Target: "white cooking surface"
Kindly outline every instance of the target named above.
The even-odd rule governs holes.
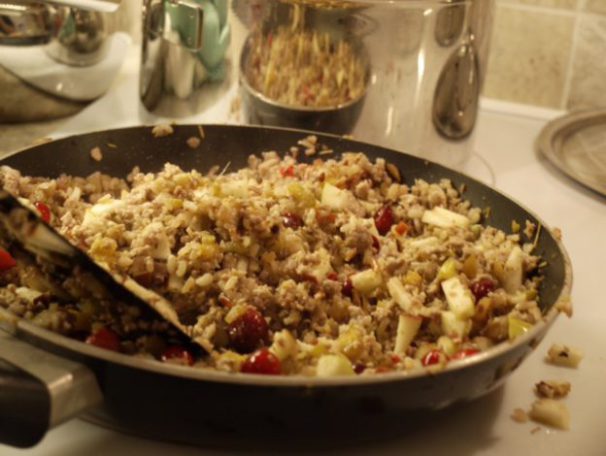
[[[533,141],[546,121],[559,113],[555,112],[488,101],[484,103],[480,116],[475,152],[466,168],[467,172],[494,185],[535,212],[551,226],[561,228],[565,245],[573,262],[574,282],[573,290],[574,318],[561,316],[540,346],[509,379],[501,389],[472,403],[438,414],[434,423],[426,428],[402,429],[401,434],[366,445],[339,451],[331,450],[330,454],[417,455],[571,455],[606,456],[606,434],[603,429],[606,404],[606,308],[603,288],[606,253],[606,199],[588,191],[559,174],[533,152]],[[161,443],[128,436],[92,425],[80,420],[74,420],[51,431],[39,445],[30,450],[18,450],[0,445],[0,454],[4,456],[138,455],[157,456],[169,454],[190,455],[232,455],[229,450],[204,449]],[[65,123],[50,136],[57,137],[89,131],[157,121],[138,108],[136,70],[133,62],[126,66],[108,94]],[[532,390],[535,382],[547,379],[560,379],[572,382],[572,392],[566,400],[572,417],[570,431],[558,431],[531,423],[520,424],[511,420],[510,415],[515,408],[528,408],[534,399]],[[543,358],[549,346],[554,342],[570,344],[584,349],[585,357],[578,370],[559,368],[545,364]],[[238,122],[239,118],[231,113],[229,103],[218,101],[203,114],[180,122]]]

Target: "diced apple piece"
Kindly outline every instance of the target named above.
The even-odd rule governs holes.
[[[457,267],[456,269],[457,264],[455,258],[448,258],[440,267],[437,275],[438,279],[442,281],[449,279],[453,277],[457,274]]]
[[[357,291],[365,295],[369,295],[371,293],[382,284],[382,278],[380,274],[372,269],[367,269],[369,270],[362,271],[351,276],[350,279],[353,286]]]
[[[440,336],[437,341],[438,348],[447,355],[451,356],[455,354],[457,350],[457,346],[451,338],[447,336]]]
[[[462,319],[466,319],[472,317],[475,311],[474,301],[470,290],[462,283],[458,277],[453,277],[442,282],[441,286],[447,301],[449,309]]]
[[[248,182],[244,180],[235,180],[231,181],[227,181],[221,184],[221,191],[223,195],[228,196],[232,196],[238,198],[246,198],[248,195]]]
[[[564,430],[569,429],[570,423],[570,417],[569,412],[566,406],[563,402],[552,399],[539,399],[533,403],[529,415],[532,420],[557,428]]]
[[[316,370],[316,376],[321,377],[349,376],[355,374],[352,366],[349,360],[345,356],[339,355],[324,355],[319,358]]]
[[[412,239],[407,243],[407,247],[414,249],[421,250],[430,250],[435,247],[439,245],[439,239],[434,236],[430,236],[425,238],[418,238]]]
[[[441,314],[442,332],[446,335],[452,338],[457,338],[461,339],[465,337],[469,332],[471,328],[471,321],[468,319],[460,319],[454,312],[450,311],[443,311]]]
[[[502,276],[503,286],[506,291],[511,294],[516,292],[522,287],[523,281],[523,266],[524,254],[522,250],[519,246],[515,246],[510,253],[505,263]]]
[[[416,336],[421,325],[422,321],[421,317],[404,314],[399,316],[398,325],[396,335],[395,346],[394,351],[399,354],[404,355],[407,349]]]
[[[298,351],[298,347],[297,342],[290,332],[287,330],[283,330],[274,334],[272,346],[271,345],[270,349],[282,362],[286,359],[295,357]]]
[[[465,227],[470,224],[470,220],[465,216],[441,207],[434,207],[433,209],[424,211],[421,221],[424,223],[444,228],[457,227]]]
[[[508,335],[510,340],[514,339],[524,334],[534,326],[530,323],[513,316],[509,315],[508,318]]]
[[[583,352],[579,349],[559,344],[553,344],[550,348],[547,355],[547,361],[556,365],[575,368],[579,365],[583,357]]]
[[[410,294],[405,288],[402,282],[396,277],[393,277],[388,280],[387,285],[388,290],[391,296],[400,307],[403,310],[407,312],[412,312],[412,297]]]
[[[321,203],[331,208],[339,210],[345,209],[349,205],[350,197],[347,191],[342,190],[331,184],[325,183],[322,190]]]

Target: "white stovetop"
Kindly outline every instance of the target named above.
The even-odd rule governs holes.
[[[573,292],[574,316],[571,320],[561,316],[538,349],[509,379],[503,388],[482,399],[439,415],[433,427],[407,433],[404,428],[400,436],[355,449],[349,448],[341,454],[474,455],[567,455],[606,456],[606,434],[603,429],[606,403],[606,304],[600,282],[605,281],[606,243],[606,199],[588,191],[559,174],[533,152],[533,141],[548,118],[558,114],[550,111],[487,101],[481,111],[474,157],[468,171],[486,181],[494,181],[494,185],[534,211],[551,226],[562,228],[565,245],[573,262],[574,280]],[[190,455],[227,455],[229,451],[197,449],[135,438],[104,429],[79,420],[74,420],[50,432],[38,446],[29,450],[17,450],[0,445],[0,454],[7,456],[137,455],[156,456],[169,454]],[[137,108],[137,83],[135,73],[127,66],[109,93],[76,116],[65,122],[51,136],[56,137],[98,129],[154,122]],[[542,427],[535,433],[535,423],[517,424],[509,416],[516,407],[528,408],[533,400],[532,388],[535,382],[546,379],[562,379],[572,382],[572,391],[566,401],[571,413],[571,431],[559,431]],[[542,359],[548,348],[554,341],[581,347],[586,354],[578,371],[546,365]],[[238,121],[230,116],[228,107],[216,105],[202,115],[185,121],[200,122]]]

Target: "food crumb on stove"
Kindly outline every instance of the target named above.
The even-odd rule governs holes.
[[[318,155],[323,156],[332,154],[335,152],[331,149],[327,148],[322,148]]]
[[[546,360],[548,363],[560,366],[575,368],[577,368],[583,357],[583,352],[579,349],[560,344],[553,344],[550,348],[547,355]]]
[[[568,430],[570,426],[570,415],[568,409],[564,403],[554,399],[537,399],[532,405],[529,416],[533,421],[548,425],[552,427],[564,430]]]
[[[571,389],[571,383],[564,381],[560,381],[549,380],[536,383],[535,388],[535,392],[538,396],[542,398],[557,399],[566,397],[569,393]]]
[[[188,138],[186,142],[189,148],[194,149],[198,148],[201,143],[201,139],[199,137],[193,136],[189,138]]]
[[[528,422],[529,418],[527,412],[520,408],[515,408],[517,409],[514,409],[511,415],[511,419],[516,422],[521,423],[523,423]]]
[[[116,144],[109,142],[106,143],[107,147],[108,147],[112,149],[116,149],[119,147]]]
[[[198,130],[200,139],[204,139],[205,137],[205,132],[202,125],[198,125]]]
[[[541,430],[541,427],[539,426],[537,426],[530,430],[531,435],[532,434],[535,434]]]
[[[95,148],[91,149],[90,154],[91,158],[96,161],[99,162],[103,159],[103,155],[101,150],[100,147],[93,147]]]
[[[169,124],[158,124],[152,128],[152,135],[156,138],[158,138],[168,136],[174,133],[174,131],[173,127]]]
[[[572,317],[573,313],[573,311],[572,302],[570,297],[563,297],[556,303],[555,307],[558,311],[563,313],[569,317]]]
[[[552,229],[552,233],[555,239],[559,241],[563,240],[562,239],[562,232],[560,228],[555,227]]]

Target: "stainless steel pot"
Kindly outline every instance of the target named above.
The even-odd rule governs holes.
[[[542,229],[537,240],[537,253],[547,260],[539,293],[544,320],[513,342],[500,344],[481,354],[453,364],[439,373],[387,373],[370,377],[322,378],[263,376],[225,373],[170,365],[111,352],[53,333],[5,314],[2,320],[7,333],[0,338],[0,357],[11,365],[0,364],[0,441],[20,446],[31,446],[38,442],[49,427],[77,415],[103,425],[153,438],[207,445],[249,446],[262,441],[265,447],[270,443],[291,450],[301,442],[334,441],[381,438],[382,432],[405,420],[418,420],[420,411],[431,411],[481,396],[497,388],[539,343],[558,314],[556,303],[569,297],[572,278],[571,265],[563,246],[547,229]],[[27,174],[56,177],[62,173],[85,176],[97,171],[124,178],[136,164],[145,172],[159,170],[169,160],[185,169],[205,170],[230,163],[233,170],[246,165],[248,154],[270,150],[286,153],[306,132],[281,129],[227,126],[204,126],[205,139],[195,151],[187,147],[187,139],[198,134],[198,126],[175,126],[175,134],[155,139],[147,126],[87,134],[44,144],[19,153],[1,161]],[[466,185],[465,197],[474,205],[491,207],[490,224],[505,230],[510,229],[512,219],[527,220],[545,226],[539,218],[504,195],[465,175],[431,162],[384,148],[328,135],[318,135],[319,141],[339,154],[351,150],[362,151],[372,158],[384,158],[399,168],[406,183],[422,178],[432,182],[448,177],[458,186]],[[90,159],[89,150],[107,142],[117,146],[98,163]]]
[[[375,0],[314,2],[302,0],[251,2],[235,0],[233,6],[237,16],[244,25],[247,35],[237,37],[236,48],[242,50],[249,35],[275,33],[282,27],[331,34],[333,41],[360,42],[370,57],[370,82],[359,118],[349,133],[359,139],[410,153],[454,166],[462,164],[471,154],[480,93],[486,69],[494,0],[409,0],[391,1]],[[279,116],[275,106],[273,116],[259,116],[258,104],[247,103],[248,121],[265,124],[304,127],[294,116]],[[244,85],[243,98],[250,99],[250,93]]]

